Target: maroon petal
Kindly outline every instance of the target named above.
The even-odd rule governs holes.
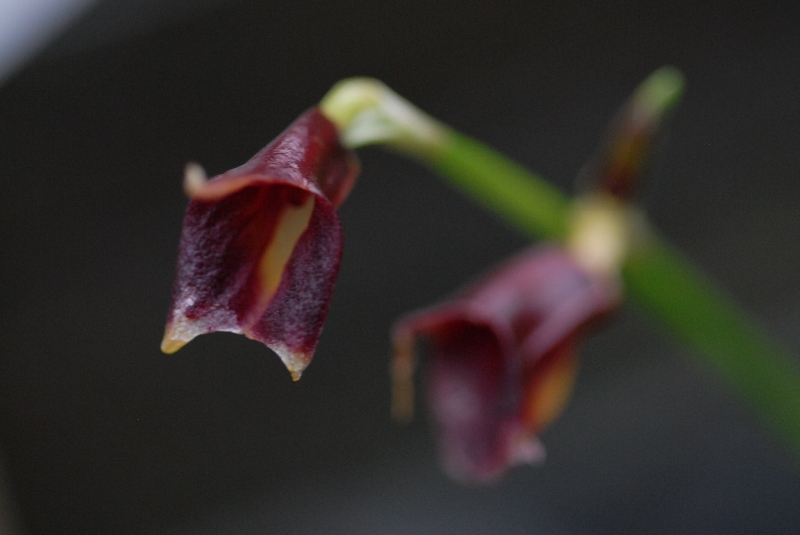
[[[556,248],[540,248],[521,254],[442,305],[410,315],[396,325],[393,335],[402,361],[411,358],[410,346],[420,335],[427,340],[430,359],[426,388],[445,468],[456,479],[464,481],[485,481],[495,478],[512,464],[540,460],[545,452],[535,435],[561,412],[570,393],[576,369],[575,348],[578,337],[589,324],[610,312],[619,303],[618,289],[585,273],[566,252]],[[412,369],[408,363],[395,369]]]
[[[430,405],[445,468],[454,477],[459,480],[488,479],[505,469],[507,445],[512,442],[515,428],[513,399],[508,396],[508,371],[514,352],[505,351],[496,331],[488,325],[481,325],[468,320],[441,323],[429,336],[432,356],[427,381],[427,398]]]
[[[162,350],[173,353],[197,335],[217,331],[242,333],[274,348],[297,380],[310,361],[326,315],[341,257],[341,229],[335,211],[352,186],[359,167],[354,156],[340,145],[336,128],[314,107],[303,115],[280,136],[245,164],[206,182],[197,166],[187,169],[186,189],[192,199],[186,213],[179,251],[176,280]]]
[[[252,327],[249,336],[264,343],[277,353],[290,371],[298,378],[300,374],[310,362],[324,323],[338,270],[341,256],[341,231],[338,218],[331,208],[320,203],[315,207],[315,211],[304,234],[295,247],[294,252],[285,269],[281,283],[267,310]]]

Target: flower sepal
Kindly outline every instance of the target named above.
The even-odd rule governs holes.
[[[342,242],[341,228],[335,209],[349,193],[359,169],[355,155],[340,144],[337,128],[315,107],[299,118],[275,140],[241,166],[208,180],[200,166],[191,163],[186,169],[184,188],[190,200],[185,216],[179,249],[177,271],[162,349],[166,353],[175,352],[198,335],[219,331],[238,333],[263,343],[277,353],[296,381],[311,361],[326,316],[341,258]]]

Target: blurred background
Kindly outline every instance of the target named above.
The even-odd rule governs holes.
[[[800,524],[800,468],[724,382],[630,306],[602,333],[585,343],[576,393],[566,413],[542,436],[549,455],[543,466],[518,468],[493,487],[464,488],[441,474],[424,412],[407,428],[389,421],[388,328],[399,314],[437,301],[528,241],[415,163],[378,149],[361,150],[361,181],[340,211],[345,231],[345,254],[331,310],[314,362],[296,384],[274,354],[242,336],[215,334],[198,338],[173,356],[159,352],[183,214],[182,169],[187,160],[200,162],[212,176],[244,162],[342,77],[374,75],[441,120],[500,149],[568,191],[613,115],[639,81],[659,66],[673,63],[689,80],[642,199],[655,225],[725,287],[796,355],[800,352],[800,41],[798,4],[699,3],[403,1],[103,0],[69,5],[42,30],[17,32],[31,39],[0,66],[0,271],[0,505],[0,532],[19,534],[485,534],[796,533]]]

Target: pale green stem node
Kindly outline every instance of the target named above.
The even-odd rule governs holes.
[[[351,78],[339,82],[328,92],[319,105],[321,112],[339,128],[341,142],[350,149],[373,144],[383,144],[423,158],[442,143],[446,136],[446,128],[393,91],[380,81],[370,78]]]

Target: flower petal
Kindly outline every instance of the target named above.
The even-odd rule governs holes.
[[[515,257],[445,303],[411,315],[398,323],[393,332],[396,347],[403,349],[397,356],[400,363],[413,360],[411,346],[416,337],[427,339],[430,359],[426,389],[445,469],[455,479],[468,482],[485,482],[496,478],[514,464],[535,462],[544,458],[544,450],[536,435],[562,412],[571,392],[576,370],[575,350],[578,338],[589,324],[609,313],[619,302],[618,288],[607,279],[596,279],[582,269],[567,252],[555,247],[533,249]],[[414,366],[396,364],[393,369],[410,369]]]
[[[431,361],[426,390],[446,471],[455,479],[463,481],[491,479],[502,472],[507,464],[508,445],[513,442],[515,411],[507,384],[508,360],[511,355],[503,350],[502,344],[492,329],[486,326],[463,321],[442,324],[428,335],[434,357]]]
[[[524,380],[523,403],[520,416],[522,424],[529,433],[536,434],[545,428],[562,413],[571,395],[577,372],[576,340],[570,339],[552,351],[526,372]]]
[[[241,333],[267,344],[279,354],[296,380],[309,363],[322,328],[341,258],[341,229],[335,211],[353,185],[359,167],[354,155],[340,145],[336,128],[315,108],[305,113],[280,136],[243,165],[208,181],[198,165],[187,166],[185,188],[191,199],[185,216],[172,301],[162,348],[166,353],[174,352],[197,335],[218,331]]]
[[[296,380],[310,362],[324,323],[340,262],[342,247],[342,235],[338,218],[330,205],[318,202],[305,232],[296,245],[291,258],[284,271],[280,286],[266,311],[251,328],[247,335],[264,343],[277,353]]]

